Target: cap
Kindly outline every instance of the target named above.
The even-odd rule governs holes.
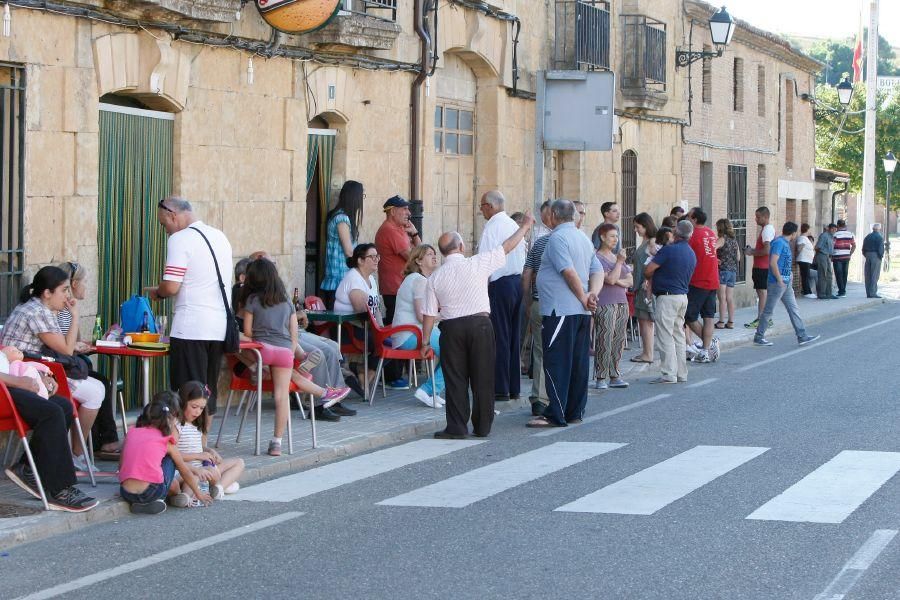
[[[826,228],[828,229],[833,228],[837,228],[838,226],[834,223],[829,223]]]
[[[395,195],[387,200],[383,205],[383,209],[386,211],[392,208],[397,207],[404,208],[402,207],[407,207],[411,204],[399,195]]]

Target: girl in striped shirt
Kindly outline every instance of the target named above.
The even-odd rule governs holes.
[[[225,493],[236,493],[240,488],[238,480],[244,469],[244,461],[239,458],[223,459],[214,449],[207,447],[206,410],[210,390],[204,383],[196,381],[189,381],[180,388],[181,409],[177,427],[179,431],[178,449],[199,481],[209,482],[210,495],[215,499],[220,498]],[[182,483],[182,491],[190,495],[190,487]],[[201,506],[200,502],[192,498],[191,506]]]

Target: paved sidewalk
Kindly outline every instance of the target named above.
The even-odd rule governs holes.
[[[445,426],[444,412],[427,407],[412,397],[413,390],[389,391],[386,400],[378,393],[374,406],[370,407],[358,399],[346,404],[359,411],[356,417],[343,417],[339,423],[317,422],[318,448],[312,451],[309,422],[300,420],[299,411],[293,410],[294,453],[277,458],[253,455],[255,420],[252,412],[240,443],[234,442],[239,419],[229,416],[219,452],[227,457],[242,457],[248,467],[240,483],[246,485],[281,474],[296,471],[316,464],[432,433]],[[6,479],[0,479],[0,551],[22,543],[77,529],[90,523],[106,521],[129,516],[128,506],[117,497],[118,486],[114,478],[101,478],[93,490],[88,482],[80,485],[86,492],[102,500],[101,505],[88,513],[74,514],[41,511],[39,502],[32,499]],[[799,299],[801,313],[811,332],[827,335],[826,321],[851,311],[862,310],[883,301],[875,299],[867,299],[860,284],[849,284],[847,298],[831,301]],[[737,310],[734,330],[716,330],[723,351],[752,341],[753,330],[745,329],[742,324],[755,318],[755,307]],[[638,352],[636,342],[630,342],[622,366],[624,378],[633,380],[657,375],[657,366],[628,362]],[[529,414],[527,400],[497,404],[502,416],[521,418]],[[263,409],[262,448],[264,452],[272,431],[272,411],[270,403],[266,402]],[[773,336],[788,332],[792,328],[782,307],[774,315],[775,326],[769,330]],[[212,442],[219,428],[221,409],[213,425]],[[530,381],[523,381],[523,397],[527,397]],[[116,465],[100,462],[100,468],[112,470]],[[600,392],[591,391],[591,397],[599,397]],[[0,435],[0,444],[6,443]]]

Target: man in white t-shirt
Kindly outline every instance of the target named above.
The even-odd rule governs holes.
[[[232,277],[232,248],[224,233],[198,220],[193,213],[190,202],[172,195],[158,203],[157,218],[169,236],[164,274],[158,286],[147,291],[154,300],[174,297],[174,313],[170,333],[169,361],[170,365],[170,386],[177,391],[185,382],[194,380],[205,383],[210,388],[210,399],[207,409],[210,415],[215,414],[218,376],[222,360],[227,315],[216,269],[216,262],[222,275],[226,297],[230,294]],[[208,246],[203,236],[207,238],[215,255],[215,262]]]

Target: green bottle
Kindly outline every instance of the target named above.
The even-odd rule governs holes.
[[[94,344],[98,341],[103,339],[103,332],[101,318],[98,314],[96,318],[92,336]]]

